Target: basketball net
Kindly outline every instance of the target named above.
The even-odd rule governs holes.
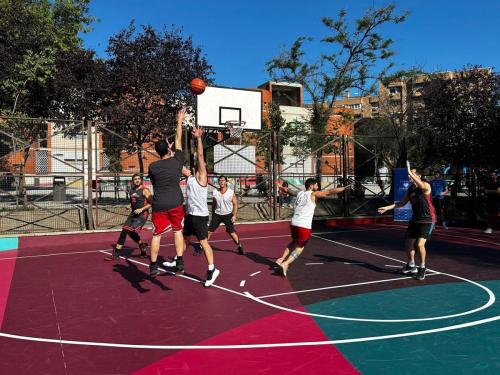
[[[231,120],[230,121],[226,121],[225,126],[230,135],[230,138],[235,139],[239,139],[241,143],[241,139],[242,135],[246,121]]]

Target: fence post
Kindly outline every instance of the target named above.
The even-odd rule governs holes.
[[[87,206],[87,215],[89,227],[88,229],[94,229],[93,210],[93,193],[92,189],[93,175],[92,148],[92,122],[88,120],[85,120],[85,126],[87,134],[87,193],[88,197]],[[96,187],[97,185],[97,179],[96,181]]]
[[[348,180],[348,170],[349,166],[348,153],[348,141],[346,135],[342,135],[342,179],[343,185],[347,184]],[[350,215],[349,209],[348,192],[344,191],[343,196],[343,211],[345,217],[351,216]]]
[[[273,220],[277,220],[278,217],[277,212],[277,188],[276,184],[277,178],[277,154],[279,149],[278,146],[278,138],[276,130],[273,129],[271,134],[272,150],[272,181],[271,179],[272,187],[272,192],[273,196],[271,202],[272,202]]]

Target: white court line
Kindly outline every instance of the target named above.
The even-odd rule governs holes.
[[[400,268],[401,268],[401,265],[384,265],[385,267]]]
[[[367,263],[359,262],[344,262],[344,264],[349,265],[362,265]]]
[[[323,341],[256,344],[224,345],[196,345],[192,346],[188,345],[154,345],[124,344],[101,342],[92,342],[43,338],[9,334],[0,332],[1,337],[38,342],[74,345],[104,347],[127,348],[140,349],[173,350],[190,349],[194,350],[215,349],[240,349],[263,348],[288,347],[331,345],[373,341],[414,336],[450,331],[489,323],[500,320],[500,315],[492,317],[455,325],[426,330],[406,332],[397,334],[355,338]],[[221,287],[219,288],[239,295],[243,294]],[[148,265],[131,259],[127,259],[129,261],[147,266]],[[453,275],[448,275],[470,282],[472,281]],[[200,281],[186,277],[185,278],[198,282]],[[479,284],[471,282],[485,289],[487,289]],[[376,255],[384,257],[383,255],[374,253]],[[340,244],[349,247],[351,245]],[[398,262],[404,263],[403,261],[395,260]],[[393,258],[385,257],[391,259]],[[292,312],[297,313],[297,311]]]
[[[95,342],[54,339],[16,335],[0,332],[0,337],[29,341],[73,345],[101,347],[128,348],[136,349],[175,350],[189,349],[194,350],[219,349],[243,349],[266,348],[291,347],[330,345],[365,342],[397,338],[415,336],[461,329],[493,322],[494,321],[500,320],[500,315],[492,317],[470,322],[427,330],[416,331],[387,335],[323,341],[301,342],[276,343],[256,344],[218,345],[155,345],[125,344],[102,342]],[[212,285],[221,289],[243,296],[247,297],[246,295],[224,288]],[[128,258],[129,261],[147,266],[148,265]],[[200,281],[187,277],[184,278],[198,282]],[[292,312],[297,313],[297,311]]]
[[[319,262],[315,263],[305,263],[305,265],[322,265],[325,263]]]
[[[413,279],[412,275],[403,277],[388,279],[379,280],[364,282],[349,284],[333,286],[318,288],[296,291],[274,294],[255,297],[261,299],[274,297],[293,294],[296,294],[312,292],[326,290],[343,288],[356,286],[373,284],[380,283],[403,280],[406,279]],[[427,276],[440,275],[441,273],[436,272],[434,273],[428,273]]]
[[[196,350],[219,349],[245,349],[268,348],[333,345],[374,341],[415,336],[457,330],[489,323],[500,320],[500,315],[475,321],[432,329],[418,331],[414,331],[388,335],[333,340],[321,341],[273,343],[259,344],[214,345],[152,345],[130,344],[124,344],[101,342],[94,342],[67,340],[62,340],[34,337],[9,334],[0,332],[0,337],[22,340],[38,342],[85,346],[104,347],[139,349],[172,350]]]
[[[4,258],[0,258],[0,261],[4,260],[19,259],[33,258],[46,257],[63,255],[82,254],[101,252],[103,250],[94,250],[90,251],[72,252],[57,253],[49,254],[44,254],[28,256],[12,257]],[[110,249],[104,249],[107,250],[112,250]]]
[[[460,238],[462,239],[474,241],[481,242],[498,246],[500,246],[500,243],[493,242],[475,238],[462,236],[455,235],[447,233],[444,233],[440,231],[433,231],[432,236],[438,235],[440,236],[449,237]],[[387,229],[392,228],[406,229],[406,226],[400,225],[393,225],[381,224],[383,225],[387,225]],[[478,233],[469,233],[467,234],[474,235],[481,235]]]
[[[260,271],[256,271],[258,272],[255,272],[249,275],[252,277],[262,272]]]
[[[240,287],[244,287],[246,280],[242,280],[240,283]]]
[[[159,267],[158,269],[172,275],[199,283],[203,284],[204,282],[203,280],[199,280],[182,274],[176,274],[175,272],[169,271],[163,268]],[[244,297],[245,295],[236,291],[214,284],[212,284],[210,288],[215,288],[219,289],[242,296]],[[134,263],[142,265],[149,268],[149,264],[144,263],[136,260],[120,256],[120,258]],[[100,251],[103,253],[110,255],[112,255],[112,254],[106,251]]]

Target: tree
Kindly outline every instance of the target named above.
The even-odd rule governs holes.
[[[422,137],[429,137],[431,141],[427,150],[427,163],[444,162],[461,171],[465,165],[472,173],[467,174],[467,183],[471,197],[469,204],[468,217],[471,222],[476,220],[478,207],[477,202],[477,180],[475,171],[481,168],[497,167],[500,163],[500,154],[497,149],[500,142],[500,133],[499,129],[500,119],[500,75],[488,69],[477,66],[468,66],[461,70],[448,75],[438,74],[432,75],[423,90],[424,109],[419,120],[419,132]],[[455,186],[459,186],[459,174],[455,179]],[[452,189],[452,197],[456,199],[456,189]]]
[[[273,79],[300,83],[312,100],[311,113],[308,123],[313,134],[324,134],[336,100],[346,89],[355,88],[365,91],[368,82],[375,77],[372,72],[379,60],[387,60],[394,54],[391,50],[392,40],[383,38],[378,31],[382,26],[391,23],[397,24],[404,21],[408,14],[396,15],[394,4],[377,9],[368,9],[362,17],[355,21],[355,25],[350,25],[346,19],[346,11],[341,9],[336,20],[328,17],[322,18],[322,22],[332,34],[320,41],[330,49],[314,62],[310,64],[303,49],[303,43],[313,39],[306,37],[299,37],[288,51],[283,51],[280,55],[267,63],[267,70]],[[321,182],[322,148],[316,147],[321,145],[321,137],[317,137],[317,143],[310,146],[311,150],[316,152],[316,172],[318,180]],[[379,73],[383,75],[393,64],[389,64]]]
[[[183,38],[181,30],[174,28],[170,30],[164,28],[162,32],[157,32],[149,25],[143,26],[141,32],[136,32],[135,24],[131,23],[127,28],[111,38],[107,52],[112,56],[107,62],[109,77],[107,83],[109,87],[108,106],[106,112],[109,117],[109,130],[129,139],[127,152],[134,153],[136,151],[141,174],[144,172],[143,157],[143,145],[160,138],[172,136],[175,130],[175,113],[182,105],[193,109],[195,97],[190,91],[189,84],[193,78],[203,78],[208,84],[212,82],[212,68],[203,55],[201,48],[193,46],[192,37]]]
[[[432,151],[432,161],[437,162],[443,161],[457,168],[465,166],[472,168],[484,168],[498,166],[500,162],[498,147],[500,140],[499,122],[500,118],[500,75],[488,69],[477,66],[466,66],[463,70],[457,71],[448,76],[441,74],[435,74],[430,77],[428,83],[424,86],[422,96],[425,105],[421,113],[418,130],[432,135],[435,146]]]
[[[391,127],[392,131],[391,135],[397,143],[396,159],[391,164],[395,167],[404,167],[408,158],[414,161],[422,161],[421,154],[422,141],[416,133],[415,122],[419,111],[422,107],[421,89],[425,83],[427,75],[421,68],[412,68],[407,70],[401,70],[381,79],[379,87],[379,109],[381,116],[385,117]]]
[[[46,92],[45,87],[49,80],[56,76],[56,63],[58,56],[83,45],[79,33],[88,31],[91,23],[94,19],[87,14],[90,0],[0,0],[0,59],[0,108],[2,112],[10,115],[22,113],[32,117],[47,117],[46,97],[39,95]]]

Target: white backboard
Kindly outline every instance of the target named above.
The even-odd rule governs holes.
[[[205,92],[197,96],[196,115],[196,121],[200,126],[215,128],[223,128],[226,121],[246,121],[245,130],[261,130],[262,120],[262,93],[260,90],[225,88],[223,87],[206,87]]]

